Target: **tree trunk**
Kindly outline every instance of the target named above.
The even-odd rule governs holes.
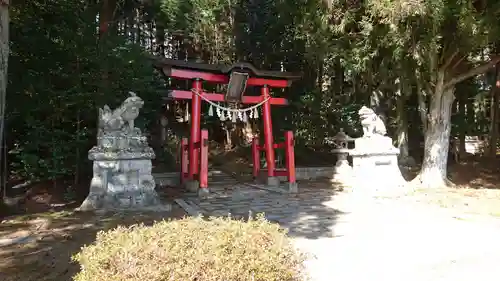
[[[424,136],[427,129],[427,124],[428,122],[427,117],[428,111],[427,113],[426,99],[425,92],[421,85],[421,84],[422,83],[417,80],[417,87],[418,105],[418,109],[422,125]]]
[[[489,156],[491,157],[495,157],[496,155],[497,146],[496,146],[498,138],[498,108],[499,102],[496,88],[493,88],[491,91],[492,98],[491,107],[490,133],[489,148]]]
[[[462,92],[458,94],[458,112],[460,120],[459,123],[459,133],[458,131],[459,136],[458,139],[459,143],[458,152],[459,158],[463,159],[466,153],[465,146],[465,137],[467,132],[466,111],[467,96],[468,92]]]
[[[397,101],[396,100],[397,118],[398,122],[397,135],[397,143],[400,150],[400,156],[399,154],[400,159],[406,159],[409,157],[408,134],[408,126],[406,110],[405,105],[406,97],[403,92],[403,96],[396,97]]]
[[[116,0],[103,0],[102,3],[101,10],[99,14],[99,36],[101,37],[105,35],[108,32],[110,24],[112,23],[115,9],[116,7]]]
[[[434,92],[430,99],[430,104],[428,112],[428,117],[427,128],[425,132],[425,136],[424,155],[421,172],[415,179],[415,181],[420,181],[421,186],[430,188],[441,187],[451,184],[447,179],[447,161],[449,149],[449,140],[451,128],[451,109],[454,99],[454,94],[455,86],[459,83],[477,75],[484,73],[500,62],[500,57],[496,57],[489,61],[466,72],[460,74],[445,82],[446,67],[441,67],[437,73],[437,78],[435,83]]]
[[[500,75],[499,66],[497,65],[495,72],[495,78],[491,86],[491,110],[490,129],[489,152],[489,157],[496,157],[497,148],[498,134],[499,134],[498,125],[499,114],[498,109],[499,104],[498,89],[499,84],[500,80]]]
[[[163,23],[157,22],[156,23],[156,47],[157,45],[156,51],[159,55],[161,57],[165,57],[165,40],[166,42],[165,33],[165,28],[163,25]]]
[[[447,162],[449,147],[449,140],[451,128],[451,109],[454,98],[454,86],[444,88],[444,73],[439,73],[439,77],[433,95],[431,96],[429,110],[427,128],[425,135],[424,157],[420,174],[417,178],[423,187],[431,188],[442,187],[448,185],[447,174]]]
[[[372,89],[370,93],[370,107],[374,110],[377,115],[383,119],[384,123],[387,121],[385,111],[382,104],[383,104],[384,96],[383,92],[379,89]]]
[[[6,93],[8,81],[8,67],[9,45],[9,0],[0,0],[0,144],[4,143],[3,140],[4,136],[5,120],[5,115]],[[5,191],[6,186],[3,186],[4,189],[2,193],[1,197],[4,198]],[[0,153],[0,163],[2,163],[1,158],[3,153]],[[7,172],[8,170],[4,167]]]
[[[100,43],[104,42],[106,37],[109,33],[109,28],[113,20],[114,11],[116,6],[116,0],[103,0],[99,15],[99,37]],[[101,65],[101,94],[107,93],[110,87],[109,74],[109,69],[112,69],[108,64],[108,59],[104,59]],[[101,47],[99,52],[102,52],[101,56],[107,57],[107,51],[105,47]]]
[[[228,151],[232,149],[233,145],[232,141],[231,128],[230,129],[227,125],[227,123],[224,127],[226,139],[225,147],[225,151]]]
[[[475,109],[474,98],[469,95],[468,95],[466,103],[466,123],[469,124],[475,124],[476,120],[475,115]],[[469,133],[471,127],[468,124],[468,131]]]

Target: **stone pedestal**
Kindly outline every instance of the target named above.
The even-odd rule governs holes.
[[[195,180],[185,181],[185,186],[186,190],[190,191],[191,192],[198,192],[200,186],[199,181]]]
[[[155,182],[151,173],[152,167],[151,161],[154,157],[154,153],[120,153],[93,153],[89,153],[89,158],[94,161],[93,166],[93,177],[91,183],[89,194],[78,210],[84,211],[101,209],[108,210],[129,210],[133,209],[148,210],[169,210],[171,206],[165,206],[161,204],[158,196],[155,190]]]
[[[266,177],[266,185],[269,187],[279,187],[280,185],[280,181],[278,177]]]
[[[292,182],[286,182],[285,185],[285,190],[289,192],[290,193],[298,193],[298,183],[296,182],[290,183]]]
[[[386,190],[399,189],[405,186],[406,182],[404,179],[398,166],[398,160],[399,150],[392,145],[392,139],[388,137],[379,135],[359,138],[355,140],[355,148],[348,153],[352,156],[353,162],[353,174],[356,187],[365,190]]]

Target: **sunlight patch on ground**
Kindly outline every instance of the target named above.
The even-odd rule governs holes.
[[[444,208],[451,209],[455,209],[462,212],[470,214],[485,215],[500,217],[500,190],[496,189],[483,189],[461,188],[443,188],[439,189],[416,189],[412,192],[407,194],[406,198],[416,202],[437,205]]]

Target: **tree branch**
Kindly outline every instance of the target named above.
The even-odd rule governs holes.
[[[451,70],[454,70],[466,57],[467,56],[463,56],[458,60],[457,61],[451,68]]]
[[[500,62],[500,56],[499,56],[492,59],[488,62],[481,65],[470,70],[469,71],[456,76],[451,79],[446,84],[445,82],[444,88],[452,87],[453,86],[467,79],[472,77],[483,73],[487,71],[498,63]]]
[[[458,49],[456,50],[452,53],[441,67],[440,69],[443,71],[451,64],[453,60],[456,56],[458,53]]]

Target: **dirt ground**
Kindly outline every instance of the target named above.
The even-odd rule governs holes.
[[[0,280],[7,281],[33,281],[37,280],[66,281],[72,280],[72,276],[79,270],[78,265],[71,262],[71,256],[77,253],[82,246],[93,242],[98,231],[112,229],[119,225],[131,225],[140,223],[149,224],[159,220],[180,218],[185,215],[184,211],[176,206],[173,211],[168,213],[141,213],[97,215],[89,213],[76,213],[64,211],[16,217],[2,221],[0,225],[0,260]],[[25,239],[14,245],[4,245],[11,240],[16,237]]]
[[[120,225],[130,225],[140,223],[150,224],[158,220],[179,218],[185,215],[184,211],[175,204],[172,213],[135,213],[109,214],[75,213],[69,208],[71,204],[65,210],[53,211],[39,211],[32,209],[31,214],[7,217],[0,222],[0,281],[15,281],[19,280],[28,281],[34,280],[41,281],[48,280],[69,281],[78,270],[78,265],[71,262],[71,256],[77,253],[83,245],[92,243],[98,231],[110,229]],[[418,189],[404,196],[406,200],[416,201],[448,208],[455,209],[461,212],[486,216],[493,216],[500,217],[500,173],[497,161],[488,162],[472,162],[464,164],[457,164],[450,168],[450,179],[457,184],[456,188],[433,190]],[[174,190],[170,188],[162,193],[162,197],[171,199],[179,195]],[[222,166],[232,167],[227,162]]]
[[[449,178],[455,185],[454,187],[437,189],[423,189],[417,188],[405,196],[407,200],[435,205],[456,210],[463,213],[479,215],[487,215],[500,217],[500,161],[497,159],[472,159],[468,162],[455,164],[448,168]]]

